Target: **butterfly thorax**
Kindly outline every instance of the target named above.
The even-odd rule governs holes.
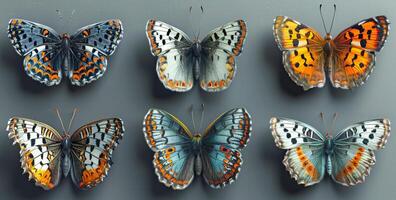
[[[200,66],[199,68],[201,58],[201,54],[202,48],[201,44],[199,40],[195,40],[192,46],[192,54],[194,62],[193,65],[193,72],[195,80],[198,80],[200,75]]]
[[[326,155],[332,155],[334,152],[334,144],[332,139],[331,138],[327,138],[329,139],[326,139],[325,144],[325,151]]]
[[[71,167],[70,153],[71,149],[71,142],[69,137],[68,137],[64,139],[61,144],[62,154],[62,167],[63,175],[66,177],[70,171]]]
[[[325,43],[323,47],[324,54],[325,60],[324,66],[326,67],[330,67],[332,65],[332,61],[330,59],[332,58],[333,52],[334,43],[332,37],[328,32],[325,37]]]
[[[195,146],[199,146],[201,143],[202,139],[202,135],[200,134],[196,134],[192,137],[192,141],[194,145]]]
[[[68,33],[64,33],[63,35],[62,33],[62,46],[66,48],[69,48],[70,46],[70,35]]]
[[[68,33],[64,33],[63,35],[62,33],[62,40],[61,44],[63,51],[64,51],[62,61],[63,59],[63,65],[66,69],[70,69],[71,67],[69,61],[70,57],[71,41],[71,37]],[[66,70],[65,71],[66,73]]]

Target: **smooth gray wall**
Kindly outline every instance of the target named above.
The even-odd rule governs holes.
[[[337,131],[355,122],[384,116],[396,121],[395,51],[396,45],[392,31],[387,43],[377,58],[377,66],[365,85],[352,91],[334,89],[329,86],[304,92],[291,81],[281,65],[281,53],[276,46],[272,33],[272,20],[277,15],[287,15],[304,23],[323,33],[323,28],[319,13],[319,3],[325,3],[324,10],[326,18],[330,22],[333,1],[293,0],[208,0],[204,1],[205,12],[200,18],[199,7],[202,1],[182,0],[56,0],[2,0],[0,8],[0,89],[1,93],[0,108],[1,131],[5,129],[8,118],[15,115],[37,119],[60,129],[60,125],[53,111],[55,107],[60,107],[64,113],[63,117],[67,120],[75,106],[80,109],[72,129],[93,120],[110,116],[122,117],[126,126],[125,137],[113,155],[114,164],[106,180],[94,189],[87,191],[77,191],[69,179],[65,180],[53,191],[45,191],[28,181],[26,175],[21,175],[18,148],[11,145],[4,130],[0,136],[0,199],[94,199],[198,199],[305,199],[394,199],[396,194],[395,184],[396,144],[392,135],[385,149],[377,153],[377,163],[364,184],[349,188],[337,185],[328,177],[318,185],[307,188],[300,187],[291,179],[281,162],[285,151],[276,148],[268,128],[270,116],[283,116],[298,119],[323,130],[319,117],[321,111],[330,116],[336,111],[341,115],[332,129]],[[146,144],[141,130],[143,117],[150,107],[162,108],[178,116],[188,125],[192,125],[188,110],[191,104],[206,104],[205,126],[220,113],[234,107],[245,106],[253,117],[253,132],[250,143],[243,152],[244,162],[238,181],[222,190],[214,190],[208,187],[201,178],[197,178],[189,188],[183,191],[172,191],[158,182],[151,163],[153,154]],[[124,24],[125,36],[115,54],[111,57],[110,66],[103,78],[83,88],[72,87],[66,79],[59,86],[48,88],[34,81],[26,75],[22,67],[22,58],[18,56],[10,44],[6,32],[8,20],[13,17],[19,17],[49,25],[59,32],[72,32],[85,25],[110,18],[120,18]],[[238,69],[236,77],[228,91],[212,94],[205,93],[197,87],[186,93],[173,93],[164,89],[155,72],[155,58],[151,55],[144,30],[146,21],[151,18],[162,20],[180,28],[191,36],[200,29],[202,38],[210,30],[232,20],[242,18],[247,21],[249,31],[244,52],[237,59]],[[396,18],[395,0],[377,0],[343,1],[337,0],[337,15],[333,30],[333,36],[345,28],[360,20],[377,15],[386,14],[391,21]],[[191,4],[193,8],[192,18],[187,10]],[[64,20],[59,19],[56,10],[60,10]]]

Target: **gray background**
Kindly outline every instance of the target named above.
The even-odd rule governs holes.
[[[391,199],[396,195],[395,187],[396,143],[392,136],[388,142],[387,148],[377,153],[377,163],[364,184],[349,188],[337,185],[328,176],[320,184],[307,188],[296,185],[281,163],[285,151],[276,148],[268,129],[270,116],[285,116],[307,122],[321,130],[323,126],[318,116],[321,111],[330,116],[337,111],[341,116],[332,129],[336,131],[358,121],[380,117],[388,117],[392,120],[396,120],[396,108],[394,54],[396,46],[392,31],[385,47],[377,58],[377,67],[365,85],[352,91],[334,89],[327,84],[324,88],[304,92],[289,79],[281,64],[281,53],[276,46],[272,34],[272,21],[275,15],[288,15],[324,33],[318,9],[320,1],[308,0],[292,1],[280,0],[213,0],[204,2],[205,12],[201,17],[199,10],[202,1],[182,0],[127,0],[119,1],[97,0],[69,0],[65,1],[43,0],[2,0],[0,8],[0,89],[1,93],[0,108],[1,130],[5,129],[8,118],[15,115],[37,119],[60,129],[60,125],[52,110],[57,107],[62,109],[65,120],[69,119],[72,109],[76,107],[80,109],[72,130],[92,120],[112,116],[122,117],[126,126],[125,137],[114,154],[114,164],[106,180],[93,190],[81,191],[74,188],[70,179],[64,180],[54,191],[45,191],[28,181],[26,175],[21,175],[18,148],[12,145],[5,131],[0,136],[0,199],[108,199],[112,198],[149,199],[242,199],[247,197],[257,199],[342,199]],[[206,106],[206,116],[202,124],[206,125],[220,113],[234,107],[245,106],[253,117],[253,132],[250,143],[243,152],[244,162],[238,181],[222,190],[215,190],[208,187],[201,178],[197,178],[190,187],[183,191],[173,191],[158,182],[151,163],[153,154],[145,143],[141,126],[144,115],[150,107],[162,108],[178,116],[188,125],[192,125],[188,110],[191,104],[198,106],[203,102]],[[60,32],[72,32],[85,25],[110,18],[121,18],[125,29],[125,36],[115,54],[111,58],[109,69],[101,79],[83,88],[72,87],[66,79],[59,86],[48,88],[34,81],[24,73],[21,59],[11,46],[6,34],[7,21],[13,17],[20,17],[45,24]],[[155,72],[155,59],[150,53],[144,30],[146,21],[151,18],[162,20],[180,28],[191,36],[201,29],[201,38],[210,30],[232,20],[242,18],[247,21],[249,31],[244,53],[236,60],[239,66],[237,74],[230,88],[223,92],[212,94],[205,93],[197,87],[186,93],[172,93],[163,88]],[[361,0],[357,1],[336,1],[338,11],[333,30],[334,36],[343,29],[362,19],[377,15],[386,14],[390,20],[396,19],[395,0]],[[326,18],[330,21],[333,1],[323,1]],[[193,13],[189,15],[188,8],[193,5]],[[56,10],[60,10],[64,18],[59,17]]]

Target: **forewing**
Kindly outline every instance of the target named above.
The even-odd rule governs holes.
[[[154,20],[148,20],[146,27],[146,35],[149,42],[152,54],[155,56],[163,55],[172,49],[187,49],[191,47],[192,43],[188,36],[182,31],[166,23],[160,21]]]
[[[24,56],[32,50],[40,46],[48,44],[57,44],[61,42],[59,34],[57,33],[51,28],[47,26],[37,23],[22,19],[10,19],[8,26],[8,36],[10,39],[13,46],[19,55]]]
[[[391,128],[389,119],[375,119],[373,120],[369,120],[357,123],[343,130],[337,134],[334,138],[335,144],[340,145],[350,145],[350,144],[362,146],[362,147],[373,150],[377,150],[382,149],[385,145],[390,134]]]
[[[236,73],[236,67],[235,58],[242,52],[247,34],[247,24],[242,20],[238,20],[226,24],[211,31],[202,41],[201,46],[202,44],[200,82],[201,88],[210,92],[215,92],[223,90],[229,87]]]
[[[374,120],[364,121],[353,125],[341,131],[334,139],[334,152],[331,157],[332,169],[332,178],[337,182],[345,186],[349,186],[364,182],[365,179],[369,174],[372,167],[375,163],[375,158],[374,151],[380,149],[384,148],[385,145],[390,134],[390,121],[386,119],[378,119]]]
[[[86,26],[78,30],[71,38],[71,42],[75,45],[90,46],[96,49],[101,52],[105,55],[108,56],[112,55],[115,51],[120,42],[123,37],[123,29],[122,22],[118,19],[111,19],[106,21],[105,21]]]
[[[178,119],[165,111],[157,109],[150,109],[146,115],[143,122],[143,130],[147,144],[155,153],[153,162],[155,170],[160,182],[174,189],[185,189],[192,181],[194,177],[194,155],[192,143],[192,134],[184,124]]]
[[[333,62],[331,68],[331,80],[334,87],[339,87],[345,89],[350,89],[362,85],[367,79],[371,73],[375,64],[375,53],[380,51],[385,43],[389,32],[389,22],[385,16],[379,16],[363,20],[348,28],[341,32],[334,40],[334,51]]]
[[[325,61],[323,47],[325,42],[318,32],[307,26],[285,16],[279,16],[274,19],[273,32],[275,40],[283,54],[283,64],[285,69],[291,78],[297,85],[301,86],[306,90],[315,87],[323,87],[326,79],[324,67]]]
[[[271,118],[270,123],[270,128],[275,141],[276,146],[283,149],[287,149],[283,162],[292,177],[300,184],[308,186],[318,183],[323,179],[325,172],[325,166],[324,143],[325,138],[321,133],[309,125],[299,121],[285,118]]]
[[[273,117],[270,121],[270,128],[275,141],[276,146],[282,149],[292,149],[297,147],[303,144],[312,145],[324,145],[325,137],[317,130],[311,126],[305,123],[296,120],[285,118],[279,118]]]
[[[124,126],[122,120],[118,118],[111,118],[95,121],[83,126],[73,133],[71,137],[71,141],[72,151],[71,155],[73,167],[72,168],[72,178],[75,185],[81,189],[91,188],[102,182],[107,175],[112,163],[112,155],[113,151],[117,146],[122,138],[124,131]]]
[[[202,140],[201,155],[203,170],[203,174],[206,181],[212,188],[221,188],[231,183],[236,180],[243,162],[240,150],[246,146],[249,140],[252,129],[252,122],[249,113],[243,108],[235,108],[221,115],[209,125],[204,134]]]
[[[52,189],[58,184],[61,178],[61,145],[62,137],[55,129],[43,123],[29,119],[13,117],[9,120],[7,130],[9,138],[13,140],[13,144],[18,144],[20,149],[21,163],[24,173],[28,173],[29,179],[33,179],[37,185],[45,189]]]
[[[8,35],[14,48],[20,55],[24,56],[24,61],[23,63],[26,73],[35,80],[50,86],[59,84],[62,77],[61,60],[60,52],[61,54],[60,43],[61,43],[60,36],[52,28],[36,23],[21,19],[11,19],[8,26]]]
[[[192,50],[191,52],[192,43],[186,34],[180,30],[170,25],[160,21],[152,20],[148,20],[146,27],[146,35],[150,45],[151,51],[154,56],[158,56],[156,67],[157,74],[164,87],[172,91],[183,92],[190,90],[193,86],[194,79],[193,76],[193,69],[194,61],[192,57]]]
[[[103,76],[107,68],[108,57],[114,53],[123,36],[123,27],[121,21],[117,19],[113,19],[105,21],[86,26],[77,31],[71,38],[72,55],[71,69],[69,69],[68,75],[73,85],[82,86],[95,80]]]

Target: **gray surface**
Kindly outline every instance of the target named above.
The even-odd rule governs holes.
[[[281,162],[284,152],[276,148],[268,129],[269,118],[274,115],[295,118],[309,123],[323,131],[318,115],[323,110],[329,117],[335,111],[341,115],[333,128],[337,131],[357,121],[386,116],[396,121],[396,109],[394,52],[396,45],[392,32],[385,47],[377,58],[377,66],[372,75],[364,86],[352,91],[335,90],[328,85],[324,88],[303,92],[288,77],[281,64],[280,52],[275,45],[272,33],[272,21],[275,15],[287,15],[299,20],[323,33],[318,7],[320,1],[306,0],[301,1],[257,0],[242,1],[238,0],[225,0],[205,1],[205,10],[200,27],[202,38],[208,31],[229,21],[240,18],[247,20],[249,32],[245,50],[237,61],[239,69],[230,89],[220,93],[210,94],[200,91],[198,87],[187,93],[172,93],[165,90],[158,79],[155,70],[155,58],[151,56],[144,31],[145,23],[150,17],[162,20],[178,27],[190,35],[196,30],[200,15],[195,8],[191,21],[187,9],[191,5],[197,8],[201,1],[183,0],[127,0],[119,1],[97,0],[75,0],[61,1],[45,0],[8,1],[2,0],[0,11],[0,67],[0,89],[2,96],[0,103],[0,114],[1,130],[5,129],[8,118],[14,115],[29,117],[45,122],[61,129],[52,109],[59,106],[64,112],[64,118],[69,118],[74,107],[81,109],[72,130],[89,121],[110,116],[118,116],[124,119],[126,126],[125,137],[114,154],[114,164],[107,179],[92,191],[77,191],[69,180],[64,180],[55,190],[47,192],[27,181],[27,175],[21,175],[18,150],[7,138],[4,130],[0,137],[0,199],[68,199],[72,198],[87,199],[147,199],[243,199],[247,197],[255,199],[364,199],[391,199],[396,195],[395,188],[396,144],[393,137],[388,141],[387,148],[377,153],[377,163],[365,183],[351,188],[336,185],[327,177],[321,184],[308,188],[298,187],[289,176]],[[203,125],[207,124],[220,113],[233,107],[245,106],[253,116],[253,132],[250,144],[243,152],[245,161],[238,181],[222,190],[211,190],[200,177],[185,191],[172,191],[158,182],[151,163],[153,154],[146,145],[141,128],[142,120],[149,107],[162,108],[178,116],[187,124],[192,125],[187,108],[192,104],[198,105],[205,102],[207,110]],[[23,71],[22,58],[17,56],[6,35],[6,25],[10,17],[19,17],[49,25],[59,32],[72,32],[85,25],[109,18],[119,17],[125,26],[125,36],[119,48],[111,58],[109,70],[100,80],[83,88],[72,87],[66,80],[60,86],[48,88],[30,79]],[[346,27],[364,18],[384,14],[391,19],[396,19],[395,0],[362,1],[336,1],[338,10],[333,32],[333,36]],[[332,10],[332,3],[326,0],[325,13],[330,17]],[[57,16],[56,9],[62,10],[63,21]],[[69,19],[73,9],[75,14]]]

